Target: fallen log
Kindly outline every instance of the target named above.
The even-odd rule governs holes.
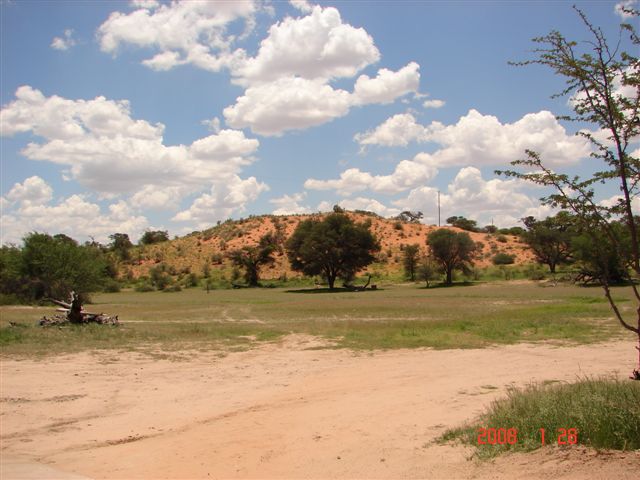
[[[67,324],[84,324],[93,323],[113,325],[119,325],[119,321],[118,316],[111,316],[100,313],[94,313],[85,311],[82,307],[82,303],[79,295],[72,291],[70,297],[71,302],[69,303],[54,299],[49,298],[48,300],[57,305],[64,308],[57,308],[56,311],[64,315],[57,314],[51,317],[44,316],[39,322],[39,326],[59,326]]]

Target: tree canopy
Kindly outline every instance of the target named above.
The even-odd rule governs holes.
[[[567,212],[563,211],[554,216],[541,220],[537,220],[531,216],[521,219],[528,230],[522,234],[522,238],[528,245],[536,256],[537,261],[548,266],[551,273],[555,273],[558,265],[568,263],[571,257],[571,239],[574,233],[575,218]]]
[[[142,245],[147,245],[164,242],[168,241],[169,239],[168,231],[159,231],[161,230],[156,231],[146,230],[140,239],[139,243]]]
[[[236,266],[243,268],[245,272],[244,277],[248,285],[254,287],[259,285],[259,276],[260,268],[275,261],[273,255],[278,249],[277,241],[273,234],[269,233],[261,237],[257,246],[245,246],[229,253],[229,257]]]
[[[368,225],[356,223],[345,214],[333,213],[326,216],[323,220],[311,219],[300,222],[296,229],[286,244],[286,250],[292,268],[307,275],[322,275],[327,280],[330,290],[334,288],[336,278],[351,279],[357,271],[365,267],[375,260],[374,254],[380,250],[380,245],[369,229]]]
[[[133,246],[127,233],[115,233],[109,236],[112,242],[108,245],[110,250],[116,253],[116,254],[120,260],[125,261],[130,259],[130,250]]]
[[[445,228],[432,231],[427,238],[427,242],[434,260],[439,263],[443,271],[446,275],[446,284],[451,286],[453,271],[457,269],[467,270],[472,263],[477,246],[467,232],[456,232]]]
[[[80,246],[77,242],[65,235],[54,236],[35,232],[27,235],[24,239],[23,247],[2,247],[0,258],[0,271],[2,279],[0,286],[3,294],[15,295],[25,300],[36,300],[47,297],[66,298],[72,290],[79,294],[84,294],[100,289],[108,277],[109,265],[102,251],[91,244]]]

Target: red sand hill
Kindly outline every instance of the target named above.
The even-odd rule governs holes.
[[[259,216],[234,221],[230,220],[202,232],[195,232],[184,237],[158,244],[140,247],[132,250],[132,261],[121,265],[121,273],[136,278],[148,274],[150,268],[163,262],[173,273],[195,273],[201,276],[207,264],[211,270],[227,269],[231,266],[226,256],[229,252],[244,246],[256,245],[261,237],[270,232],[280,232],[280,238],[286,241],[300,222],[310,218],[323,218],[327,212],[309,215]],[[405,245],[418,244],[423,255],[427,253],[426,237],[438,226],[401,222],[395,219],[386,219],[373,214],[358,212],[346,212],[356,222],[370,222],[370,228],[382,245],[377,262],[369,267],[369,271],[394,274],[402,271],[402,250]],[[481,268],[489,266],[494,255],[501,252],[514,255],[516,265],[534,262],[533,254],[517,236],[468,232],[474,241],[483,243],[474,265]],[[261,275],[262,279],[276,279],[285,275],[289,278],[301,275],[292,271],[285,252],[277,253],[275,263],[262,269]],[[454,227],[441,227],[460,231]]]

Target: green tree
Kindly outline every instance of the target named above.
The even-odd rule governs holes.
[[[27,299],[30,297],[29,292],[29,281],[24,275],[22,265],[22,253],[21,249],[13,245],[9,245],[0,247],[0,293],[17,297],[21,299]]]
[[[442,270],[446,276],[445,284],[452,285],[452,275],[454,270],[458,270],[468,271],[472,262],[477,247],[467,232],[455,232],[445,228],[432,231],[427,238],[427,242],[434,260],[440,264]]]
[[[125,261],[130,260],[130,250],[133,246],[133,245],[129,238],[128,234],[124,233],[115,233],[109,236],[111,240],[109,246],[109,250],[113,252],[117,255],[120,260]]]
[[[603,231],[583,232],[571,238],[571,250],[579,273],[577,279],[586,283],[593,282],[602,282],[612,285],[621,284],[628,280],[627,272],[631,247],[629,236],[623,224],[619,222],[612,222],[611,226],[614,230],[618,239],[618,245],[613,245],[610,239]]]
[[[370,231],[368,226],[364,224],[357,224],[345,214],[335,213],[327,215],[323,220],[310,219],[299,223],[296,229],[286,244],[287,255],[293,269],[310,276],[322,274],[327,281],[330,289],[334,288],[336,278],[348,279],[353,277],[357,271],[367,266],[375,260],[374,254],[380,250],[380,246],[375,237]]]
[[[410,245],[405,245],[403,252],[403,264],[406,277],[411,281],[415,281],[416,271],[418,265],[419,257],[419,245],[415,244]]]
[[[575,232],[574,227],[575,221],[568,212],[562,211],[555,216],[549,217],[544,220],[539,221],[531,216],[522,219],[527,231],[522,234],[522,238],[527,244],[533,252],[538,262],[547,265],[551,273],[555,273],[557,265],[569,263],[571,256],[571,239]]]
[[[474,232],[478,230],[477,226],[477,222],[466,218],[461,216],[453,216],[446,219],[446,222],[451,225],[458,228],[469,231]]]
[[[31,298],[38,299],[45,297],[58,298],[67,298],[71,290],[79,294],[85,294],[100,289],[107,277],[107,263],[99,250],[91,247],[80,246],[73,240],[66,236],[59,236],[53,237],[47,234],[37,233],[30,233],[25,237],[21,255],[21,264],[22,276],[28,280]]]
[[[142,245],[148,245],[152,244],[165,242],[169,240],[168,231],[156,231],[146,230],[142,236],[139,242]]]
[[[419,224],[421,219],[423,218],[423,213],[419,211],[415,212],[409,211],[403,211],[395,218],[401,221],[415,224]]]
[[[577,133],[590,141],[592,148],[591,158],[600,161],[600,169],[584,178],[560,173],[546,166],[539,153],[527,149],[527,159],[513,161],[512,165],[524,168],[524,173],[520,171],[497,172],[552,188],[556,192],[542,199],[544,203],[570,210],[576,215],[578,233],[586,235],[594,244],[606,236],[609,248],[601,253],[607,255],[612,251],[625,261],[625,275],[637,304],[630,310],[636,312],[635,326],[621,312],[611,294],[609,275],[601,274],[599,280],[612,310],[622,326],[638,337],[638,369],[634,370],[634,378],[640,380],[640,294],[636,282],[640,276],[640,233],[637,220],[633,215],[632,203],[640,192],[640,159],[633,155],[633,143],[640,133],[640,62],[638,56],[640,39],[632,23],[622,23],[618,38],[610,45],[602,30],[593,25],[581,11],[576,9],[589,33],[590,39],[580,43],[566,39],[559,31],[552,31],[548,35],[534,39],[539,46],[535,51],[535,58],[515,65],[544,65],[566,80],[566,88],[556,96],[568,96],[574,113],[560,118],[596,128],[592,130],[584,128]],[[604,205],[598,201],[600,185],[616,188],[621,194],[613,205]],[[617,219],[624,225],[626,238],[630,241],[628,253],[619,231],[614,225]],[[627,10],[636,25],[639,14],[637,10]],[[597,261],[602,265],[600,254],[596,254],[589,262]],[[595,273],[604,269],[593,268]]]
[[[259,276],[260,270],[263,265],[269,264],[275,261],[273,255],[278,249],[275,237],[270,232],[261,238],[257,246],[245,246],[241,248],[230,252],[228,255],[233,264],[244,269],[244,278],[248,285],[254,287],[259,285]]]
[[[156,289],[161,291],[165,289],[172,284],[172,279],[168,272],[167,264],[162,263],[153,267],[149,270],[150,282]]]
[[[437,266],[433,260],[431,256],[424,256],[420,262],[418,266],[417,272],[418,278],[426,283],[426,287],[429,288],[430,286],[430,282],[438,278],[438,272]]]

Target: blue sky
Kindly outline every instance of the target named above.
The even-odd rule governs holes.
[[[551,167],[583,175],[594,169],[587,144],[573,133],[578,126],[559,123],[553,115],[567,113],[567,99],[550,99],[564,84],[544,67],[510,67],[507,62],[531,58],[532,38],[556,29],[576,41],[589,38],[569,1],[512,1],[351,1],[314,3],[305,1],[161,2],[141,0],[129,2],[1,1],[2,36],[0,97],[2,242],[17,242],[29,231],[61,232],[81,240],[92,237],[105,243],[112,232],[128,233],[135,242],[145,229],[164,229],[177,236],[214,225],[217,221],[268,213],[305,213],[328,210],[335,204],[391,216],[407,209],[424,211],[426,223],[437,223],[437,191],[441,191],[443,216],[464,215],[484,225],[512,226],[524,215],[545,216],[551,212],[537,201],[544,191],[493,174],[522,156],[525,148],[538,149]],[[614,1],[575,2],[612,39],[622,19]],[[613,185],[603,187],[601,200],[606,201],[618,193]]]

